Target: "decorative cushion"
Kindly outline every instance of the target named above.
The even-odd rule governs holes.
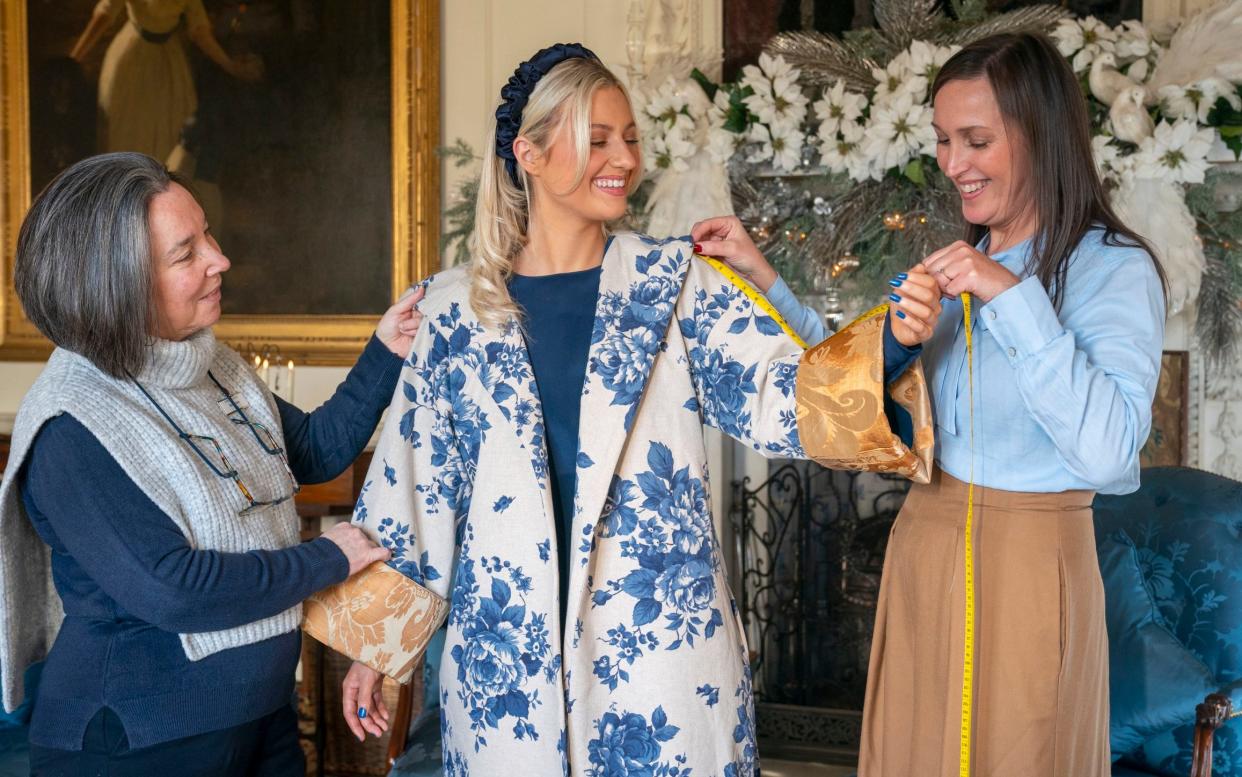
[[[1104,583],[1110,658],[1111,747],[1114,760],[1133,751],[1153,736],[1194,719],[1194,708],[1215,686],[1213,675],[1204,664],[1183,647],[1160,619],[1143,578],[1139,556],[1133,543],[1124,531],[1116,530],[1096,544]]]

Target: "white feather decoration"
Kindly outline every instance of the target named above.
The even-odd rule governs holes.
[[[1167,306],[1169,316],[1173,316],[1197,298],[1206,261],[1197,233],[1195,221],[1187,207],[1179,185],[1152,179],[1128,177],[1112,195],[1112,203],[1121,221],[1148,241],[1166,274],[1169,287]]]
[[[732,215],[733,209],[727,171],[725,164],[715,162],[704,144],[699,144],[699,151],[687,160],[688,170],[681,172],[670,169],[664,170],[654,185],[648,200],[646,230],[650,235],[663,236],[688,234],[692,225],[697,221],[713,216]]]
[[[1154,95],[1162,87],[1172,85],[1185,87],[1207,78],[1221,77],[1235,84],[1242,83],[1242,4],[1239,0],[1222,0],[1191,18],[1178,29],[1154,68],[1148,87]]]

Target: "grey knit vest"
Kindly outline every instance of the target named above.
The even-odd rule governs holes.
[[[77,354],[58,348],[21,404],[14,425],[10,457],[0,488],[0,663],[5,709],[12,710],[23,700],[23,669],[47,655],[64,615],[51,582],[50,551],[27,519],[16,484],[18,472],[40,427],[51,418],[67,412],[87,428],[150,499],[178,526],[193,549],[239,552],[287,548],[299,542],[299,525],[292,499],[239,517],[247,502],[231,479],[219,477],[199,458],[132,381],[114,379]],[[250,421],[264,424],[283,448],[283,437],[273,396],[238,354],[216,340],[209,329],[180,342],[155,341],[137,380],[186,433],[214,437],[255,498],[260,501],[288,495],[292,487],[281,459],[264,451],[248,427],[230,421],[231,406],[208,375],[209,370],[242,408]],[[185,654],[192,662],[228,648],[255,643],[299,628],[300,604],[272,617],[227,630],[179,635]],[[200,449],[214,457],[211,443],[199,442]]]

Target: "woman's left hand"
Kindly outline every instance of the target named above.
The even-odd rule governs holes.
[[[359,741],[365,741],[366,732],[380,738],[388,729],[389,712],[382,698],[383,675],[366,665],[356,661],[351,666],[342,683],[342,701],[344,717],[347,725]]]
[[[905,273],[901,273],[889,282],[890,287],[889,326],[898,342],[908,347],[913,347],[927,341],[933,335],[941,310],[940,294],[937,282],[921,263]]]
[[[406,291],[382,316],[376,328],[376,336],[391,352],[400,357],[405,358],[411,349],[414,338],[423,320],[422,314],[415,306],[424,297],[424,287],[420,286],[415,289]]]
[[[1002,265],[963,241],[959,240],[927,257],[922,264],[938,281],[942,294],[947,297],[955,297],[967,291],[983,303],[987,303],[1003,292],[1019,283],[1020,279]]]

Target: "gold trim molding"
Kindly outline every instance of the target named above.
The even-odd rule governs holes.
[[[440,119],[440,0],[392,0],[392,201],[392,289],[394,298],[411,284],[439,269],[439,214],[440,164],[437,154]],[[4,255],[0,267],[0,360],[44,360],[53,348],[23,315],[13,288],[12,271],[19,226],[31,203],[30,176],[27,24],[25,0],[5,0],[0,3],[0,242]],[[217,337],[238,347],[252,342],[278,347],[283,358],[293,358],[298,364],[349,365],[362,350],[378,319],[378,315],[225,315],[215,327]]]

